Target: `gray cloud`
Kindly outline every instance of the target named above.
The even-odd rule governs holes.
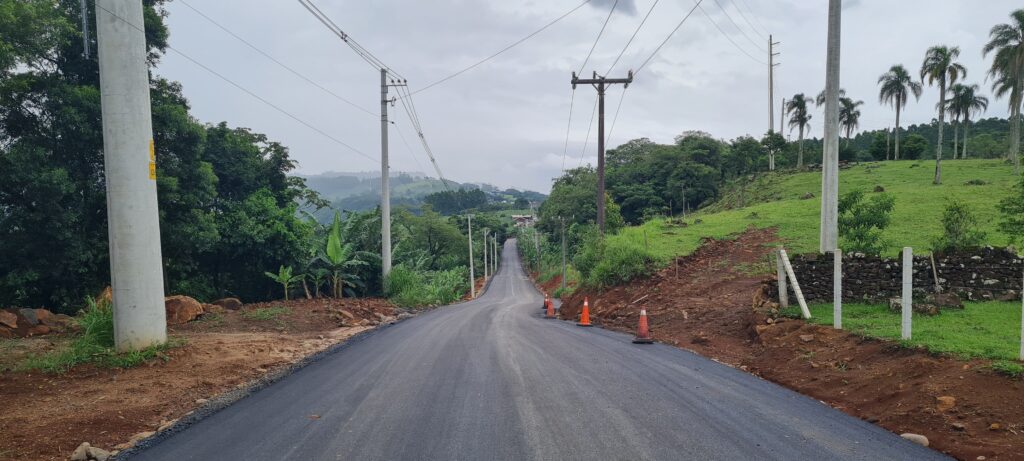
[[[596,95],[591,87],[579,87],[574,96],[572,123],[566,148],[571,72],[580,66],[608,12],[609,0],[598,0],[599,8],[585,7],[517,47],[414,98],[427,137],[445,174],[452,179],[547,190],[564,162],[568,168],[595,158],[595,129],[583,150]],[[760,61],[768,58],[736,29],[741,26],[752,41],[767,42],[766,31],[781,43],[776,98],[800,92],[814,95],[823,88],[826,29],[826,1],[780,0],[770,3],[752,0],[719,0],[725,11],[712,2],[703,4],[718,28],[696,11],[629,87],[609,141],[610,147],[640,136],[666,143],[683,130],[700,129],[726,139],[765,132],[768,127],[767,67],[739,52],[737,45]],[[374,1],[317,0],[317,4],[356,40],[409,79],[413,91],[498,51],[579,4],[579,0],[516,2],[498,0]],[[942,42],[962,47],[961,61],[969,69],[967,83],[979,83],[990,96],[984,74],[989,64],[979,53],[993,24],[1007,22],[1009,13],[1020,6],[1017,0],[909,0],[866,2],[843,13],[842,85],[854,98],[865,100],[861,128],[876,129],[891,126],[894,116],[890,107],[877,104],[877,77],[898,62],[915,74],[928,47]],[[207,22],[179,2],[169,2],[171,45],[270,101],[373,157],[379,156],[379,116],[358,111],[287,72]],[[379,75],[311,17],[297,2],[260,2],[259,8],[244,0],[189,0],[190,4],[321,85],[376,114],[380,107]],[[357,155],[248,96],[172,52],[165,56],[156,73],[181,82],[198,119],[210,122],[224,120],[262,132],[290,147],[303,173],[374,170],[378,164]],[[693,5],[689,2],[661,1],[613,73],[639,67]],[[434,174],[400,105],[390,110],[398,128],[391,133],[392,168]],[[642,15],[614,14],[584,72],[605,72],[642,19]],[[906,124],[931,120],[938,90],[928,86],[919,102],[911,102],[902,116]],[[611,88],[607,98],[609,126],[623,89]],[[994,100],[985,116],[1006,116],[1006,100]],[[645,13],[653,0],[626,4]],[[812,136],[820,136],[821,124],[815,122]],[[717,28],[732,36],[734,46]]]
[[[635,0],[591,0],[590,5],[596,8],[605,9],[611,8],[614,4],[617,12],[624,13],[630,15],[636,15],[636,7]]]

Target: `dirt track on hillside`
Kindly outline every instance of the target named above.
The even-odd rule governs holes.
[[[773,269],[767,258],[777,237],[769,230],[750,230],[733,240],[709,241],[692,255],[677,259],[677,263],[643,280],[602,291],[579,291],[564,301],[560,314],[567,319],[576,319],[585,296],[589,298],[595,324],[621,331],[635,331],[640,307],[647,308],[655,340],[685,348],[752,373],[818,399],[838,409],[898,433],[911,432],[927,436],[932,447],[961,459],[1024,459],[1024,382],[993,373],[986,360],[965,361],[900,347],[897,343],[867,339],[853,334],[795,320],[770,320],[752,307],[765,301],[761,292],[766,273]],[[955,400],[950,408],[947,396]]]

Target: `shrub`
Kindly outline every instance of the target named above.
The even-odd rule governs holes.
[[[385,293],[391,301],[402,307],[417,307],[448,304],[458,301],[469,290],[468,271],[465,266],[443,271],[419,271],[402,264],[393,267],[385,282]]]
[[[642,244],[621,239],[607,240],[597,237],[588,240],[582,247],[574,259],[574,265],[579,272],[583,283],[590,286],[601,287],[612,286],[627,282],[638,276],[649,274],[653,268],[654,258],[650,252],[644,248]]]
[[[1019,183],[1014,187],[1014,191],[1011,195],[1000,202],[998,208],[1002,215],[1002,219],[999,225],[999,229],[1010,237],[1012,242],[1017,242],[1024,241],[1024,176],[1022,176]]]
[[[81,328],[80,333],[68,346],[42,355],[31,356],[20,366],[25,369],[39,370],[50,373],[64,373],[78,364],[93,363],[101,367],[118,368],[127,368],[135,366],[156,357],[166,358],[162,351],[177,345],[175,341],[141,350],[118,354],[114,349],[115,342],[114,335],[113,310],[108,301],[97,301],[87,297],[87,306],[76,321]]]
[[[932,242],[932,251],[941,252],[972,249],[981,246],[985,240],[985,233],[978,230],[977,219],[968,206],[956,199],[948,203],[943,214],[942,221],[944,233]]]
[[[890,223],[890,214],[894,208],[895,200],[891,194],[878,194],[865,201],[863,191],[855,190],[841,196],[838,206],[839,215],[838,219],[839,233],[842,240],[842,250],[877,255],[884,251],[888,243],[882,239],[881,234]]]

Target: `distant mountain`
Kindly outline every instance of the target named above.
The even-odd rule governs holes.
[[[296,175],[305,179],[307,186],[316,191],[324,198],[330,201],[334,209],[341,211],[365,211],[378,206],[380,202],[380,181],[379,172],[329,172],[315,175]],[[392,207],[406,207],[418,212],[426,195],[446,190],[444,184],[439,180],[417,172],[393,172],[390,178]],[[502,190],[490,184],[459,183],[448,180],[448,187],[454,190],[461,189],[479,189],[487,193],[489,203],[511,206],[519,197],[534,203],[539,203],[546,199],[546,195],[532,191],[522,191],[512,188]],[[318,219],[327,220],[334,213],[330,210],[322,210],[316,214]]]

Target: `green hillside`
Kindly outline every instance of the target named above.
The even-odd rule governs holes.
[[[1010,166],[999,160],[958,160],[943,162],[943,185],[933,185],[934,161],[898,161],[863,163],[840,170],[840,194],[861,188],[869,197],[877,186],[894,195],[896,202],[892,223],[883,235],[889,244],[885,254],[894,256],[902,246],[909,246],[925,250],[941,229],[940,218],[948,200],[955,198],[967,203],[975,213],[990,245],[1008,245],[1008,238],[996,229],[1000,217],[995,205],[1009,194],[1016,179]],[[685,218],[686,227],[670,223],[663,219],[654,219],[640,226],[624,228],[619,234],[608,237],[610,244],[615,241],[644,242],[645,237],[650,250],[660,259],[667,261],[673,256],[692,252],[704,237],[722,238],[741,232],[750,226],[760,228],[775,227],[790,253],[813,252],[818,250],[821,172],[779,172],[758,175],[755,179],[742,178],[730,186],[717,203]],[[967,184],[976,180],[985,181],[982,185]],[[804,198],[809,192],[814,198]]]

